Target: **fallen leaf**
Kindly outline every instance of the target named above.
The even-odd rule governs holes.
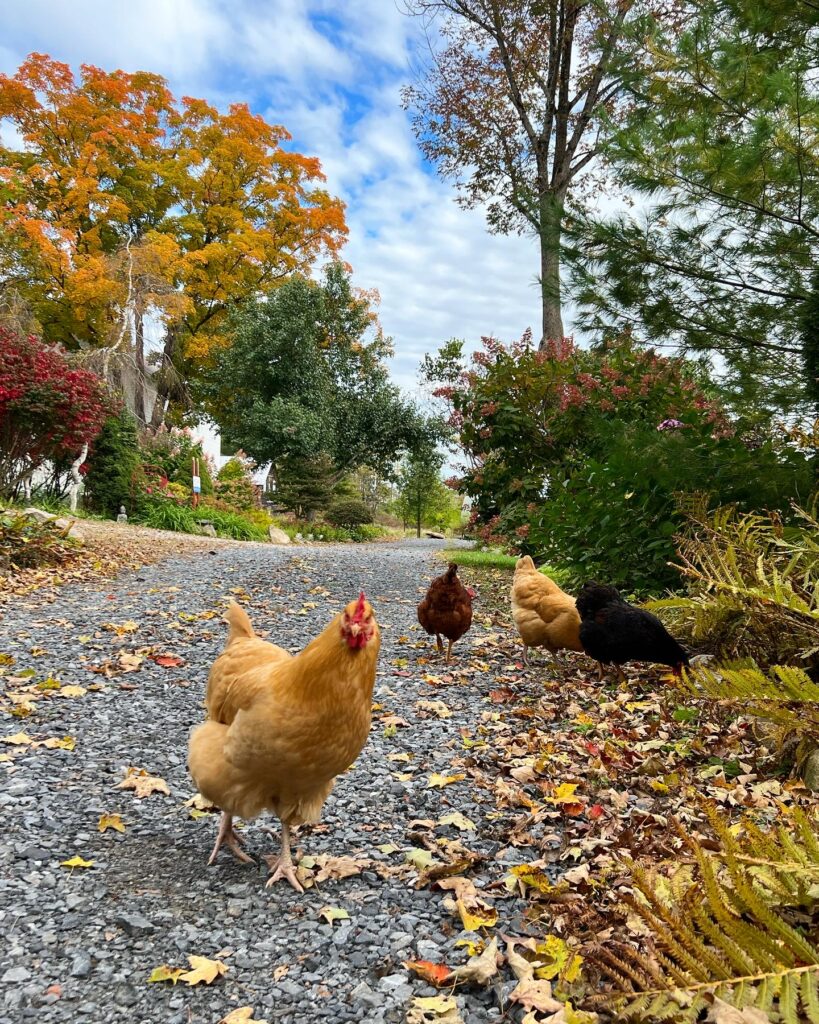
[[[418,871],[422,871],[432,865],[435,861],[431,852],[427,850],[414,847],[405,851],[405,859],[415,867]]]
[[[152,777],[146,770],[128,767],[125,779],[114,788],[121,789],[133,789],[137,797],[144,798],[155,792],[171,795],[165,780],[159,777]]]
[[[185,973],[184,968],[172,968],[167,965],[161,965],[153,969],[147,980],[150,983],[170,981],[175,985],[181,976]]]
[[[179,667],[185,665],[185,659],[175,655],[163,654],[159,655],[151,655],[151,660],[162,667]]]
[[[402,964],[403,967],[413,972],[421,978],[436,987],[443,987],[451,979],[453,972],[451,968],[445,964],[439,964],[429,961],[407,961]]]
[[[498,913],[495,908],[481,901],[475,901],[475,905],[468,907],[462,899],[457,899],[456,904],[465,931],[477,931],[481,928],[491,928],[497,923]]]
[[[107,829],[112,829],[122,833],[125,832],[126,827],[119,814],[104,814],[99,817],[98,826],[99,833],[104,833]]]
[[[435,701],[419,700],[416,704],[416,708],[423,712],[427,712],[441,719],[446,719],[452,716],[453,712],[443,701]]]
[[[74,737],[70,736],[65,736],[61,738],[53,737],[47,739],[40,744],[38,744],[50,749],[63,749],[73,751],[76,745],[76,741]]]
[[[194,808],[200,811],[206,811],[215,809],[215,804],[200,793],[197,792],[194,796],[187,800],[184,804],[185,807]]]
[[[190,987],[202,983],[209,985],[218,977],[225,974],[229,968],[221,961],[215,960],[189,954],[188,959],[192,969],[179,975],[179,980],[186,981]]]
[[[94,864],[94,860],[86,860],[77,855],[68,860],[61,862],[60,866],[71,869],[78,868],[90,868]]]
[[[735,1008],[718,997],[715,997],[706,1020],[710,1024],[768,1024],[770,1017],[761,1010],[751,1006],[746,1006],[741,1009]]]
[[[494,936],[481,955],[473,955],[466,964],[456,967],[452,973],[453,980],[461,982],[466,981],[473,981],[479,984],[485,984],[498,973],[498,962],[501,957],[497,945],[497,940]]]
[[[463,1024],[463,1020],[458,1011],[456,1002],[453,998],[439,997],[416,997],[411,1004],[406,1019],[407,1024]]]
[[[16,734],[2,738],[2,742],[6,744],[23,746],[24,745],[30,745],[33,741],[25,732],[17,732]]]
[[[331,926],[335,921],[345,920],[349,920],[349,914],[346,909],[328,906],[324,906],[319,912],[319,916],[324,918]]]
[[[442,826],[452,825],[460,830],[469,831],[474,831],[476,827],[474,822],[464,816],[461,812],[455,811],[443,816],[439,819],[438,824]]]
[[[121,624],[113,623],[103,623],[102,628],[115,633],[117,636],[121,636],[134,633],[139,629],[139,624],[132,620],[129,620]]]
[[[235,1008],[217,1023],[220,1024],[268,1024],[268,1020],[257,1019],[253,1018],[253,1007],[249,1006]]]
[[[58,691],[58,696],[68,698],[81,697],[85,695],[87,690],[84,686],[72,685],[61,686]]]
[[[329,879],[337,880],[356,875],[371,865],[371,860],[356,860],[350,857],[334,857],[326,855],[320,855],[315,858],[315,863],[320,869],[315,879],[317,883]]]
[[[465,774],[461,773],[446,776],[438,773],[433,773],[429,776],[427,788],[433,788],[437,787],[442,788],[448,785],[453,784],[466,778]]]

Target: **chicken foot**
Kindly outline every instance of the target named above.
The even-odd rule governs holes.
[[[242,848],[244,841],[234,829],[232,815],[223,810],[221,816],[219,829],[214,847],[208,862],[208,866],[212,865],[216,860],[219,849],[224,845],[229,849],[238,860],[248,863],[253,863],[253,858],[248,855]]]
[[[288,823],[282,822],[281,852],[278,858],[266,857],[268,863],[272,872],[266,883],[266,887],[270,887],[282,878],[286,879],[297,892],[303,893],[304,889],[298,879],[295,866],[292,860],[290,846],[290,829]]]

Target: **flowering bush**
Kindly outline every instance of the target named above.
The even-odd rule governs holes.
[[[787,509],[791,497],[811,490],[808,461],[783,439],[740,436],[697,364],[661,356],[624,338],[592,350],[578,349],[569,338],[550,345],[545,352],[534,351],[528,337],[509,347],[489,338],[467,364],[459,343],[449,343],[437,358],[426,361],[427,378],[440,384],[435,393],[448,404],[451,428],[458,436],[466,458],[455,485],[473,497],[473,533],[485,542],[536,555],[567,569],[574,584],[597,576],[632,592],[655,592],[679,582],[674,560],[674,536],[684,524],[677,502],[681,493],[706,493],[714,504],[736,503],[743,509],[770,508]]]
[[[48,345],[34,336],[22,337],[4,328],[0,328],[0,479],[0,495],[11,496],[22,481],[49,459],[56,462],[75,458],[99,433],[107,417],[114,412],[114,403],[103,381],[88,371],[73,367],[61,349]]]
[[[457,486],[473,498],[483,523],[499,513],[511,502],[543,501],[553,476],[563,478],[587,459],[604,455],[617,423],[672,424],[689,427],[705,438],[731,434],[730,424],[715,395],[709,393],[698,367],[681,359],[661,356],[623,337],[591,351],[579,348],[568,338],[550,344],[545,352],[535,350],[528,332],[519,342],[508,347],[493,338],[484,338],[482,348],[472,356],[472,366],[464,359],[460,343],[448,343],[437,359],[427,359],[426,377],[438,385],[434,393],[448,404],[450,425],[457,432],[466,457]]]
[[[145,431],[140,440],[144,470],[147,480],[146,491],[152,498],[166,496],[165,492],[169,483],[182,484],[191,494],[192,476],[192,461],[194,457],[199,458],[202,495],[211,495],[214,491],[211,468],[199,442],[195,440],[189,428],[161,427],[154,431]]]

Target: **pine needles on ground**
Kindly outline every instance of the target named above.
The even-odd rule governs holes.
[[[711,852],[678,826],[691,860],[675,865],[670,880],[634,864],[631,869],[631,879],[624,900],[649,936],[642,950],[628,943],[606,942],[584,952],[614,986],[613,992],[592,997],[591,1003],[628,1020],[694,1022],[707,1012],[709,1021],[819,1023],[819,846],[816,815],[810,817],[797,808],[783,810],[784,821],[774,832],[765,832],[750,820],[743,821],[739,836],[712,804],[704,809],[719,841],[719,852]]]

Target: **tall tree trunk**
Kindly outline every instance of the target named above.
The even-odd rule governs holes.
[[[540,350],[544,350],[549,340],[561,340],[564,336],[561,302],[560,259],[564,196],[544,189],[540,199],[540,228],[539,237],[541,268],[540,277],[542,312],[542,333],[539,346]]]
[[[174,371],[173,361],[176,339],[176,332],[173,327],[169,327],[166,332],[163,348],[161,367],[156,376],[157,393],[151,418],[150,425],[155,429],[162,425],[164,421],[167,401],[170,395],[171,390],[169,378]]]
[[[147,421],[146,405],[146,377],[144,335],[144,308],[141,293],[138,292],[134,307],[134,340],[135,348],[134,355],[136,371],[134,405],[136,417],[140,425],[145,426]]]

